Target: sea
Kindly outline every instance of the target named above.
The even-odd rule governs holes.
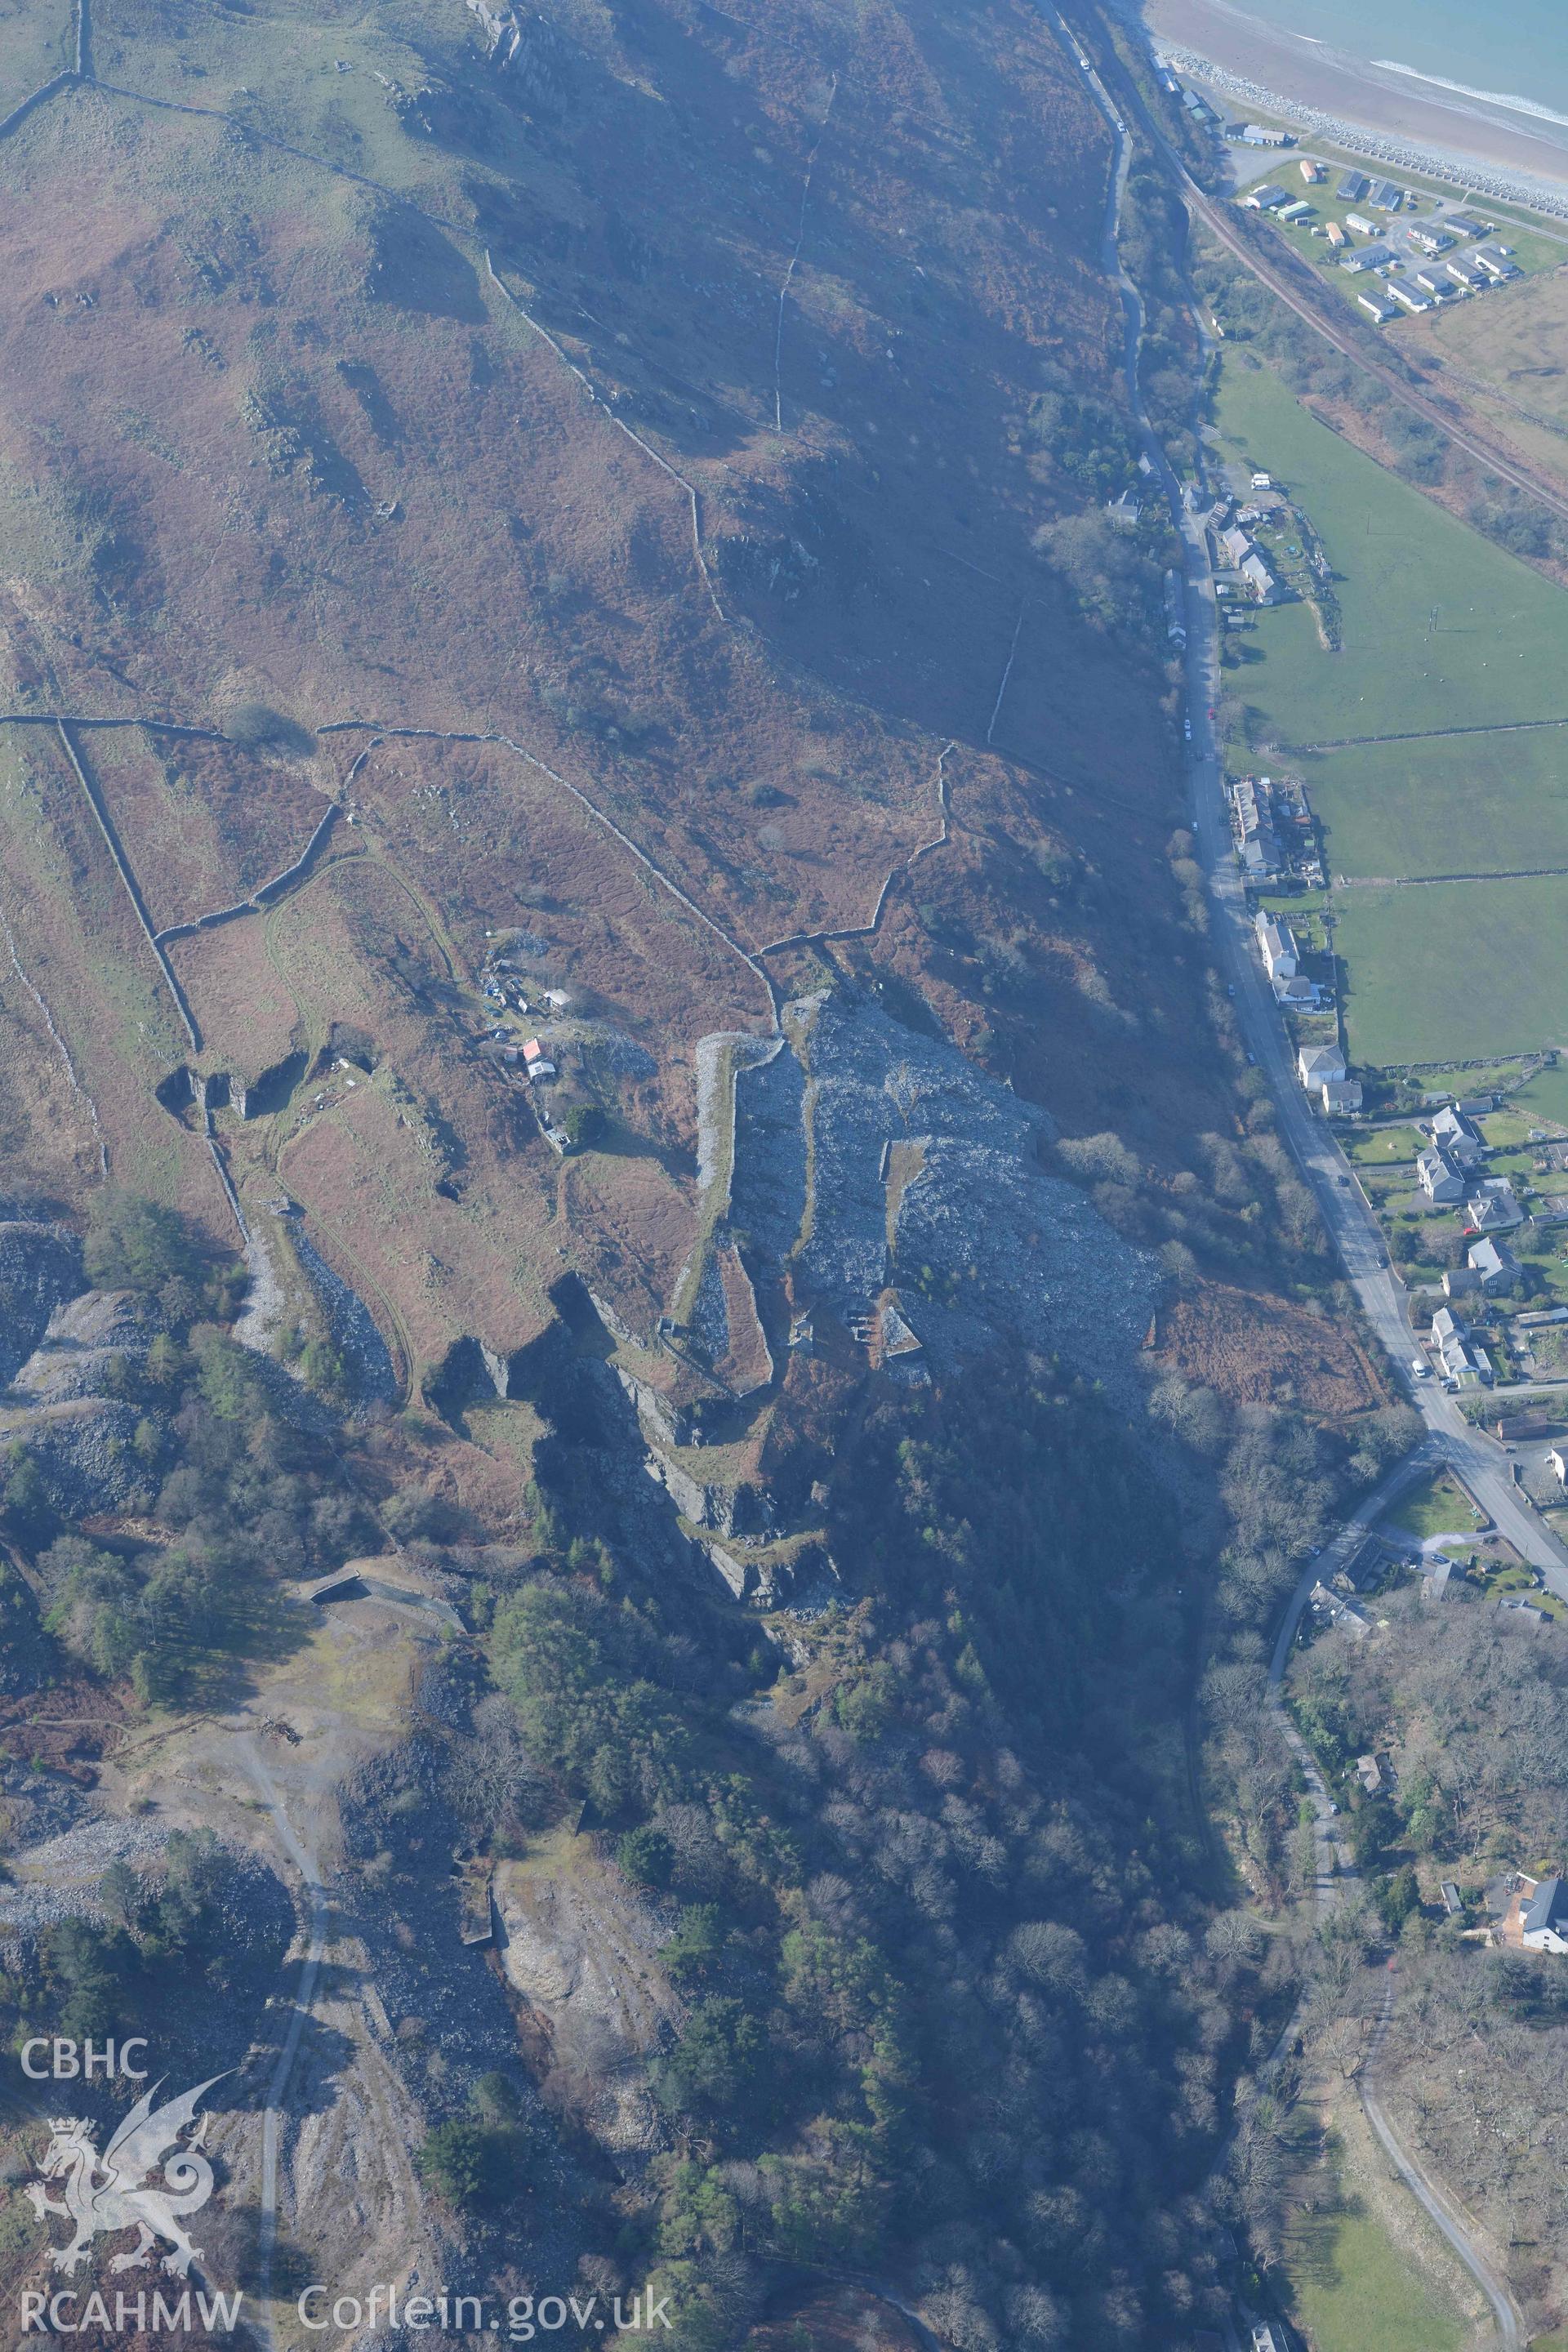
[[[1568,0],[1241,0],[1237,11],[1284,32],[1319,41],[1342,55],[1411,76],[1413,92],[1426,84],[1426,94],[1482,100],[1521,117],[1568,131]]]

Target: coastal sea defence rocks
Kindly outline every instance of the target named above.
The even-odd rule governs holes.
[[[791,1003],[784,1012],[784,1051],[762,1067],[739,1072],[731,1215],[753,1245],[789,1261],[795,1299],[856,1328],[896,1285],[898,1316],[937,1368],[950,1370],[1005,1336],[1122,1391],[1162,1284],[1158,1262],[1111,1230],[1079,1187],[1047,1171],[1040,1153],[1055,1134],[1048,1116],[987,1076],[946,1041],[910,1031],[865,999],[826,993]]]
[[[16,1220],[0,1222],[0,1382],[8,1383],[39,1342],[56,1308],[83,1287],[80,1245],[64,1228],[40,1222]]]

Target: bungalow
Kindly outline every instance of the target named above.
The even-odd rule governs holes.
[[[1524,1213],[1507,1178],[1485,1180],[1480,1190],[1467,1204],[1469,1221],[1479,1234],[1484,1234],[1510,1229],[1524,1223]]]
[[[1361,1081],[1348,1079],[1325,1083],[1321,1089],[1325,1114],[1331,1116],[1353,1116],[1359,1114],[1363,1107],[1363,1094]]]
[[[1439,303],[1446,299],[1457,299],[1463,289],[1447,274],[1447,269],[1434,265],[1415,272],[1415,281],[1418,287],[1435,297]]]
[[[1430,1130],[1434,1143],[1447,1151],[1450,1157],[1463,1168],[1474,1167],[1484,1156],[1487,1147],[1479,1130],[1465,1113],[1452,1106],[1445,1106],[1432,1120]]]
[[[1527,1906],[1521,1903],[1520,1918],[1521,1945],[1527,1949],[1561,1955],[1568,1953],[1568,1888],[1561,1877],[1553,1875],[1537,1882],[1524,1881],[1531,1896]]]
[[[1432,308],[1432,299],[1416,287],[1396,280],[1389,281],[1389,292],[1393,300],[1409,315],[1421,315]]]
[[[1299,974],[1289,979],[1278,981],[1273,984],[1276,1002],[1289,1009],[1300,1011],[1316,1011],[1320,1006],[1321,995],[1319,984],[1303,975]]]
[[[1299,1051],[1297,1061],[1300,1083],[1309,1093],[1319,1091],[1325,1083],[1344,1081],[1347,1071],[1343,1056],[1337,1045],[1302,1045]]]
[[[1299,971],[1300,949],[1291,928],[1269,913],[1260,910],[1255,918],[1255,928],[1261,960],[1270,981],[1292,978]]]
[[[1481,1290],[1488,1296],[1510,1296],[1521,1274],[1519,1262],[1506,1243],[1485,1237],[1468,1251],[1468,1266],[1477,1274]]]
[[[1457,234],[1472,237],[1480,237],[1490,234],[1492,226],[1467,214],[1449,215],[1447,224]]]
[[[1343,174],[1337,187],[1337,194],[1340,200],[1352,204],[1360,202],[1366,196],[1370,184],[1366,175],[1352,169]]]
[[[1396,314],[1393,304],[1378,296],[1363,294],[1357,297],[1358,305],[1374,324],[1381,326],[1393,319]]]
[[[1480,247],[1474,250],[1472,257],[1479,268],[1494,282],[1503,282],[1521,274],[1517,266],[1504,256],[1499,248]]]
[[[1418,1180],[1428,1199],[1435,1204],[1445,1204],[1457,1202],[1463,1198],[1465,1188],[1464,1178],[1458,1167],[1441,1146],[1434,1146],[1419,1155],[1416,1165]]]
[[[1387,266],[1395,258],[1392,251],[1386,245],[1374,244],[1354,251],[1349,251],[1341,257],[1339,266],[1351,274],[1363,274],[1375,271]]]
[[[1491,281],[1487,274],[1468,258],[1447,260],[1443,265],[1444,272],[1453,283],[1464,289],[1478,291],[1486,288]]]
[[[1406,239],[1430,257],[1436,257],[1452,249],[1456,240],[1437,227],[1425,224],[1412,224],[1405,230]]]
[[[1405,191],[1384,178],[1374,183],[1370,190],[1367,201],[1377,209],[1393,212],[1401,210],[1405,203]]]

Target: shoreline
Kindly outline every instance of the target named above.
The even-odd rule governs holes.
[[[1489,108],[1442,100],[1429,84],[1383,70],[1299,37],[1277,32],[1220,0],[1149,0],[1146,16],[1137,20],[1157,58],[1174,69],[1206,81],[1224,97],[1270,114],[1373,161],[1568,222],[1568,145]]]

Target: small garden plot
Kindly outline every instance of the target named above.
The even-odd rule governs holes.
[[[1445,1472],[1425,1479],[1410,1490],[1384,1517],[1384,1525],[1398,1528],[1425,1543],[1435,1538],[1477,1528],[1481,1523],[1479,1513],[1455,1480]]]

